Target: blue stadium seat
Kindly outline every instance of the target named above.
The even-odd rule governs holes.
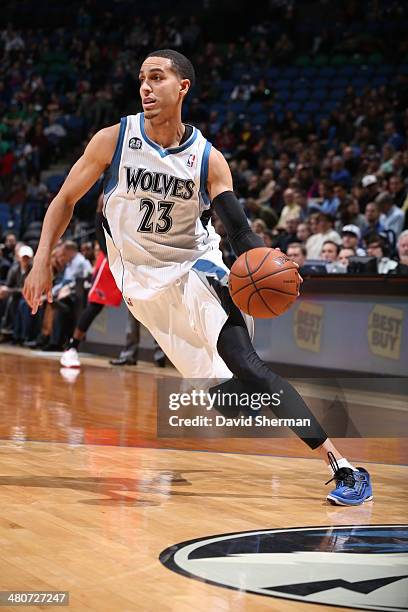
[[[266,71],[266,77],[271,80],[274,80],[278,78],[279,74],[279,70],[275,67],[268,67]]]
[[[342,77],[353,77],[356,72],[357,67],[353,65],[344,65],[338,67],[338,75]]]
[[[283,106],[281,103],[274,103],[272,107],[272,109],[274,113],[278,113],[282,112],[284,107]]]
[[[263,106],[262,102],[253,102],[248,105],[248,111],[253,114],[261,113],[263,110]]]
[[[364,87],[370,84],[369,81],[368,77],[362,76],[358,76],[360,77],[355,77],[351,79],[350,83],[353,87],[358,88]]]
[[[318,74],[322,77],[331,78],[337,76],[337,68],[329,66],[325,66],[320,69],[320,70]]]
[[[31,222],[36,221],[40,221],[44,218],[45,208],[44,203],[37,201],[29,201],[24,203],[23,210],[23,224],[26,228]]]
[[[299,89],[299,90],[293,92],[292,99],[295,100],[305,100],[310,98],[310,95],[308,90],[304,89]]]
[[[264,126],[267,122],[268,121],[268,117],[267,115],[263,113],[259,113],[252,119],[255,126],[258,125]]]
[[[219,103],[214,103],[212,106],[212,110],[219,112],[217,113],[221,113],[225,112],[226,108],[226,104],[217,102]]]
[[[314,115],[315,124],[318,125],[322,119],[326,119],[329,117],[329,113],[325,112],[319,112]]]
[[[343,98],[345,94],[345,88],[340,88],[342,89],[334,89],[330,92],[328,97],[333,100],[339,100]]]
[[[320,105],[318,102],[314,101],[311,100],[311,101],[306,102],[303,108],[303,111],[306,112],[312,113],[317,111],[320,109]]]
[[[288,100],[291,98],[291,92],[287,90],[281,90],[276,92],[276,97],[279,101],[283,101]]]
[[[284,90],[289,89],[292,85],[292,81],[285,79],[278,79],[274,85],[274,87],[278,90]]]
[[[244,112],[246,108],[246,104],[242,101],[238,100],[234,101],[231,101],[229,104],[229,108],[236,113],[242,113]]]
[[[370,81],[370,85],[374,87],[379,87],[383,85],[386,85],[389,79],[384,75],[380,75],[373,77]]]
[[[346,88],[349,84],[349,79],[339,77],[341,78],[334,78],[331,82],[330,86],[334,89]],[[351,79],[354,80],[356,79]]]
[[[307,123],[310,119],[310,115],[307,113],[297,113],[296,116],[297,121],[301,124],[303,125]]]
[[[68,130],[73,131],[80,133],[82,129],[84,124],[84,120],[83,118],[76,115],[66,115],[65,118],[65,125]]]
[[[318,71],[318,69],[314,66],[305,66],[301,68],[301,73],[305,78],[309,78],[315,76]]]
[[[394,74],[396,70],[394,66],[386,64],[383,64],[378,66],[376,71],[378,75],[379,74],[386,75],[390,75]]]
[[[315,88],[320,89],[326,88],[330,86],[330,80],[327,78],[323,78],[319,77],[319,78],[314,79],[313,84]]]
[[[220,81],[220,86],[223,92],[228,94],[229,93],[231,92],[234,86],[234,82],[229,80],[222,80],[224,81]]]
[[[46,185],[48,189],[51,193],[54,193],[58,192],[63,183],[65,179],[65,175],[52,175],[48,177],[46,181]]]
[[[294,112],[299,111],[301,107],[301,102],[291,101],[286,104],[286,110],[288,110]]]
[[[294,66],[290,66],[292,67],[283,68],[281,72],[281,77],[283,78],[292,79],[296,78],[299,74],[299,69]]]
[[[333,100],[330,100],[323,102],[321,109],[328,112],[332,112],[339,104],[339,101]]]
[[[11,214],[10,207],[8,203],[0,203],[0,226],[3,231],[7,230],[11,221]]]
[[[328,97],[328,93],[327,90],[323,89],[315,89],[310,92],[310,99],[319,100],[324,100]]]

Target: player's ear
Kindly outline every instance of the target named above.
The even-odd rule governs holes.
[[[190,80],[188,79],[182,79],[180,82],[180,94],[184,97],[186,96],[190,88]]]

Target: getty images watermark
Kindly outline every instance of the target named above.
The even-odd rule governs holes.
[[[188,390],[180,390],[180,380],[167,379],[159,383],[158,428],[158,437],[213,437],[236,436],[244,437],[261,436],[288,435],[288,428],[298,427],[307,428],[311,425],[309,418],[278,418],[274,413],[274,409],[280,406],[283,399],[283,389],[271,394],[264,392],[230,392],[218,389],[214,391],[201,389],[196,387]],[[202,385],[208,389],[208,381]],[[276,433],[270,432],[276,429]]]

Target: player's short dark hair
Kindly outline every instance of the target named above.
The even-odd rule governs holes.
[[[175,73],[182,79],[188,79],[190,82],[192,88],[195,83],[195,71],[193,66],[191,62],[187,57],[175,50],[169,49],[161,49],[150,53],[145,57],[160,57],[170,59],[172,64],[172,68]]]

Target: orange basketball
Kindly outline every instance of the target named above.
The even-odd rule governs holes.
[[[300,278],[296,264],[289,259],[286,255],[279,250],[265,247],[259,247],[243,253],[234,263],[231,269],[229,280],[229,290],[234,303],[245,313],[258,318],[272,318],[280,315],[287,311],[294,302],[299,294]]]

